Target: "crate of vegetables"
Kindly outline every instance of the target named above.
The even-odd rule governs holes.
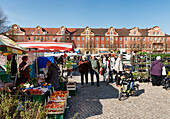
[[[47,105],[44,107],[48,110],[47,114],[64,114],[65,110],[65,105],[66,103],[65,102],[61,102],[49,101]]]

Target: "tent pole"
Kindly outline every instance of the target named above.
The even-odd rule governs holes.
[[[37,48],[36,51],[36,72],[38,78],[38,59],[37,52]]]

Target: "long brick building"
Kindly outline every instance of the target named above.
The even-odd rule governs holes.
[[[138,52],[136,51],[157,52],[170,52],[170,35],[163,33],[160,27],[156,26],[152,28],[140,29],[136,27],[129,29],[124,28],[118,29],[113,27],[107,28],[92,28],[88,27],[84,28],[67,28],[63,26],[60,28],[45,28],[38,26],[35,28],[23,28],[16,24],[14,24],[9,31],[4,33],[4,34],[12,39],[16,42],[67,42],[74,43],[76,48],[81,50],[81,52],[85,54],[87,53],[94,54],[99,53],[102,51],[106,51],[110,52],[124,50],[128,52],[129,53],[133,51]]]

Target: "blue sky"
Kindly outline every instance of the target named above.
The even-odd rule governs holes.
[[[98,28],[102,27],[104,28],[108,28],[112,26],[116,28],[124,28],[122,27],[131,28],[135,27],[144,28],[151,28],[155,26],[160,26],[165,33],[170,34],[170,0],[0,0],[0,6],[8,17],[8,20],[11,22],[8,24],[17,24],[21,27],[34,27],[38,26],[55,28],[63,26],[70,28],[74,27],[83,28],[87,26],[94,28]]]

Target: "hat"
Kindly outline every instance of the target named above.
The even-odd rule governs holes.
[[[156,59],[157,60],[161,60],[161,56],[157,56]]]

